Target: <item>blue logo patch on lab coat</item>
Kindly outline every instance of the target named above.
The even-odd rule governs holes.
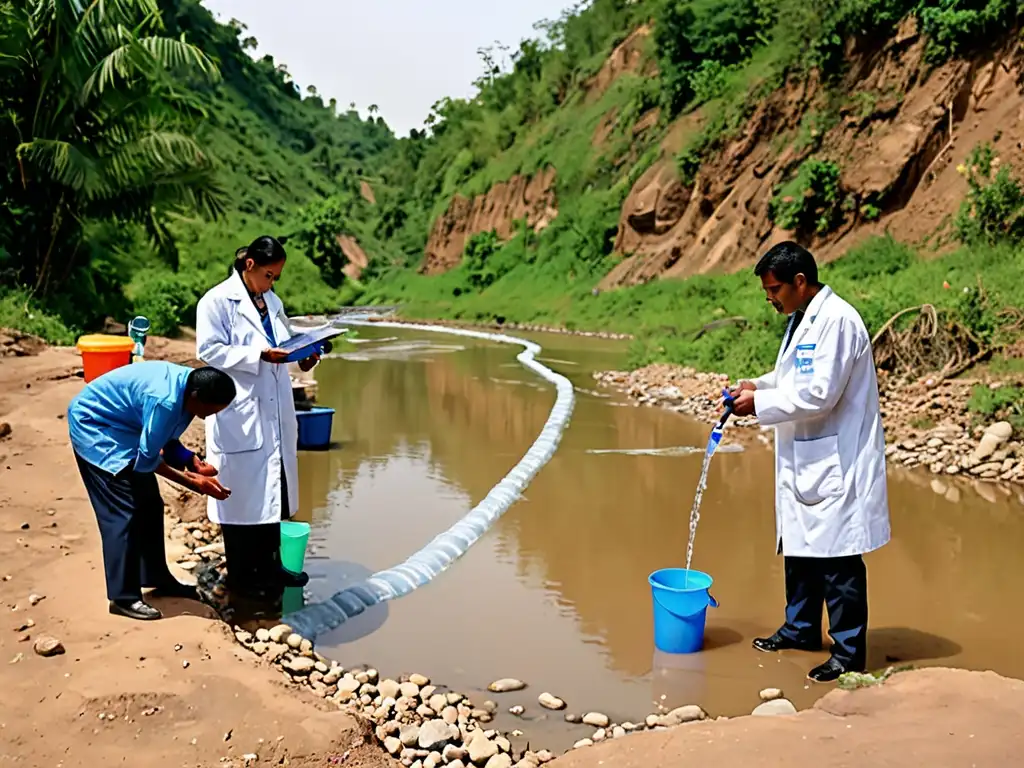
[[[795,362],[796,372],[798,375],[809,376],[813,375],[814,371],[813,360],[813,355],[816,345],[811,342],[806,344],[800,344],[796,345]]]

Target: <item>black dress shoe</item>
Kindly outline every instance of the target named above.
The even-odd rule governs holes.
[[[118,615],[138,620],[155,620],[160,619],[162,615],[160,611],[144,602],[141,600],[120,600],[110,601],[109,610],[111,614]]]
[[[794,650],[814,652],[821,650],[821,643],[798,643],[787,638],[777,632],[771,636],[764,638],[756,638],[752,644],[754,648],[762,652],[771,653],[787,650]]]
[[[813,682],[823,683],[834,682],[842,675],[848,672],[859,672],[864,670],[855,665],[849,665],[845,664],[834,657],[830,657],[827,661],[811,670],[806,677]]]

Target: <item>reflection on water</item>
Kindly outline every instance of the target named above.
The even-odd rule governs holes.
[[[823,655],[765,656],[749,648],[752,637],[775,630],[784,610],[782,560],[774,555],[773,466],[769,450],[729,451],[730,432],[710,469],[693,566],[712,574],[719,608],[709,610],[708,648],[699,654],[679,658],[653,652],[649,573],[684,564],[687,524],[708,427],[662,409],[610,407],[622,399],[586,395],[593,370],[622,366],[619,343],[548,336],[538,339],[551,363],[579,388],[575,415],[558,451],[515,506],[460,560],[435,581],[318,643],[345,665],[369,661],[391,675],[418,671],[457,689],[473,692],[497,677],[516,676],[531,684],[525,693],[502,696],[502,706],[522,703],[537,715],[536,696],[543,689],[565,698],[574,711],[599,709],[619,719],[640,719],[659,704],[699,703],[715,715],[750,712],[762,687],[781,686],[797,706],[806,706],[828,687],[807,688],[804,675]],[[314,523],[308,567],[317,598],[407,557],[471,509],[529,448],[547,418],[555,393],[514,361],[518,348],[468,339],[454,346],[438,335],[405,333],[375,344],[384,330],[363,329],[359,356],[328,360],[318,370],[321,402],[337,409],[331,452],[300,454],[300,518]],[[1024,676],[1024,661],[1014,649],[1019,631],[1003,596],[1019,577],[1024,521],[1018,501],[992,489],[991,502],[967,490],[955,501],[926,474],[893,473],[890,486],[894,542],[868,557],[871,606],[871,664],[937,662]],[[586,733],[564,734],[567,744]]]

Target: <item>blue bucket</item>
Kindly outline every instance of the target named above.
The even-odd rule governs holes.
[[[718,601],[708,592],[714,580],[708,574],[698,571],[679,568],[657,570],[648,577],[652,589],[654,624],[654,640],[656,648],[662,652],[678,654],[699,652],[703,647],[707,606],[718,607]]]
[[[330,443],[333,420],[335,409],[318,406],[314,406],[310,411],[297,411],[298,429],[298,449],[322,449],[328,447]]]

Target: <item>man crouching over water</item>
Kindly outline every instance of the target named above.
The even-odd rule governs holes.
[[[142,587],[153,587],[155,595],[199,599],[195,588],[177,582],[166,564],[162,503],[156,473],[192,491],[224,500],[231,493],[214,478],[218,471],[182,446],[178,439],[195,417],[206,418],[223,410],[235,397],[235,384],[229,375],[210,367],[193,369],[165,362],[153,361],[126,365],[98,377],[73,399],[68,410],[69,434],[77,463],[96,516],[100,531],[110,612],[139,620],[161,619],[161,612],[142,600]]]
[[[890,538],[884,441],[875,368],[869,334],[858,312],[820,281],[813,255],[794,242],[784,242],[770,249],[754,268],[771,305],[790,317],[774,370],[752,381],[742,381],[732,389],[737,416],[755,414],[762,425],[775,426],[776,478],[775,496],[777,553],[783,554],[787,605],[784,625],[770,637],[754,639],[754,648],[766,652],[822,649],[822,604],[827,604],[832,645],[830,658],[807,675],[815,682],[832,682],[845,672],[865,670],[868,611],[866,570],[862,555],[886,545]]]

